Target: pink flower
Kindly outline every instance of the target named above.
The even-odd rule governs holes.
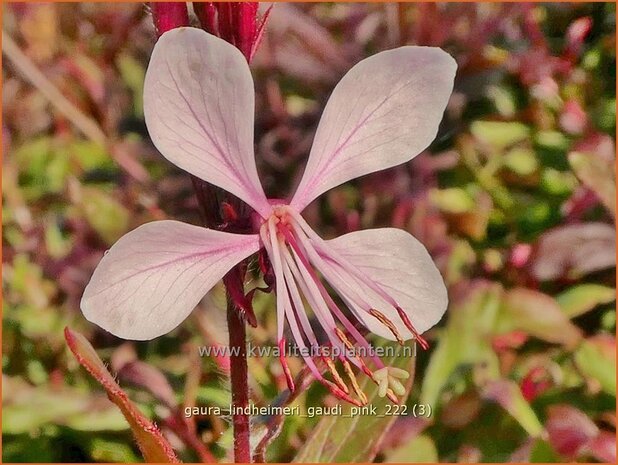
[[[144,95],[145,119],[154,144],[168,160],[190,173],[239,197],[256,211],[256,234],[244,235],[211,230],[174,221],[156,221],[141,226],[121,238],[101,260],[85,290],[80,306],[87,319],[122,338],[147,341],[175,329],[192,311],[206,293],[235,265],[264,247],[274,271],[279,345],[285,346],[284,325],[286,320],[302,356],[315,377],[341,398],[360,404],[366,401],[355,380],[350,363],[369,375],[379,386],[380,393],[392,399],[404,389],[399,380],[409,376],[405,371],[385,367],[351,320],[355,319],[377,335],[402,342],[414,338],[426,345],[419,335],[438,322],[447,307],[447,293],[441,276],[423,245],[408,233],[392,228],[358,231],[330,240],[322,240],[300,215],[304,208],[320,194],[353,178],[404,163],[423,151],[434,138],[452,89],[456,65],[452,57],[438,48],[406,46],[377,54],[353,66],[333,91],[318,127],[303,178],[290,202],[266,199],[258,177],[253,153],[254,119],[254,89],[249,67],[241,52],[227,42],[196,28],[178,28],[165,33],[155,46],[146,75]],[[309,305],[333,349],[339,349],[339,358],[359,400],[352,399],[331,358],[312,355],[319,343],[304,307]],[[326,281],[354,316],[348,318],[322,282]],[[322,358],[331,371],[334,382],[324,378],[314,362]],[[352,354],[350,349],[364,347],[366,357]],[[292,390],[293,384],[283,356],[281,360]]]

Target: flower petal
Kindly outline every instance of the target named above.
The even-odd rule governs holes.
[[[144,114],[149,133],[155,146],[168,160],[192,174],[232,193],[249,204],[257,211],[265,215],[269,207],[258,177],[253,150],[254,136],[254,92],[253,81],[246,60],[238,49],[224,41],[197,28],[177,28],[163,34],[154,48],[145,78],[144,91]]]
[[[419,333],[423,333],[439,321],[447,308],[448,300],[447,292],[442,278],[425,247],[411,235],[402,230],[393,228],[385,228],[353,232],[325,242],[327,248],[318,252],[328,259],[328,249],[331,248],[375,283],[399,304]],[[394,308],[357,278],[340,266],[329,260],[335,271],[351,283],[363,299],[390,319],[404,339],[412,339],[412,334],[405,326]],[[355,311],[356,316],[373,332],[387,339],[394,340],[393,334],[374,317],[365,312]]]
[[[81,302],[81,309],[87,319],[119,337],[135,340],[149,340],[171,331],[187,317],[203,297],[233,266],[259,249],[258,235],[240,235],[211,230],[174,221],[158,221],[145,224],[122,237],[102,258],[84,292]]]
[[[439,48],[406,46],[376,54],[360,62],[345,75],[336,87],[327,104],[316,133],[306,169],[291,205],[300,211],[322,193],[348,180],[406,162],[428,147],[437,134],[439,124],[452,91],[456,65],[452,57]]]

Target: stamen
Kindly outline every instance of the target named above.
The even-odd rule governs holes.
[[[426,350],[429,346],[426,340],[421,337],[397,302],[376,283],[372,281],[356,267],[330,247],[328,249],[328,253],[321,252],[319,249],[328,247],[324,240],[315,233],[301,215],[292,209],[288,209],[294,224],[304,231],[314,243],[317,251],[319,255],[325,255],[336,263],[341,267],[351,273],[358,279],[374,291],[396,309],[405,326],[410,330],[421,347]]]
[[[312,346],[317,346],[319,345],[310,322],[305,311],[304,305],[294,277],[290,269],[287,259],[283,259],[284,270],[284,274],[289,293],[292,300],[292,305],[295,315],[300,322],[304,333]]]
[[[318,238],[315,244],[294,219],[297,213],[285,208],[271,217],[260,227],[260,235],[275,275],[280,361],[290,392],[296,388],[285,354],[286,341],[283,337],[283,321],[287,319],[294,338],[303,351],[303,358],[316,379],[325,386],[336,397],[357,406],[366,405],[369,401],[358,382],[351,364],[356,365],[379,386],[379,393],[395,403],[399,403],[396,394],[405,394],[405,386],[394,378],[404,378],[410,375],[400,370],[389,373],[380,359],[371,352],[378,369],[374,374],[357,353],[354,341],[370,349],[372,347],[335,303],[315,270],[321,270],[324,279],[329,281],[334,289],[348,306],[358,314],[359,309],[372,315],[391,331],[399,343],[403,345],[403,337],[393,322],[383,313],[369,306],[362,296],[354,286],[365,283],[368,278],[358,270],[352,274],[353,279],[349,283],[337,276],[337,267],[349,273],[349,263],[330,256],[328,248],[321,252],[315,246],[324,242]],[[350,396],[350,389],[338,371],[335,361],[329,357],[321,357],[332,376],[334,382],[325,378],[314,362],[313,357],[307,354],[305,340],[317,346],[318,342],[305,310],[302,295],[306,298],[321,325],[325,330],[333,346],[346,350],[348,354],[339,357],[357,399]],[[418,333],[403,313],[405,326],[419,339]],[[372,282],[369,288],[381,296],[384,291]],[[338,319],[349,334],[339,327]],[[400,315],[404,312],[396,305],[397,310]],[[327,265],[326,260],[333,263]]]
[[[350,352],[354,352],[355,350],[354,345],[349,340],[346,336],[345,334],[340,328],[336,327],[335,332],[339,338]]]
[[[363,359],[357,354],[354,346],[350,340],[349,340],[345,334],[340,328],[336,327],[335,332],[339,338],[343,343],[348,350],[349,354],[353,354],[358,364],[365,374],[373,378],[373,373],[366,365]]]
[[[394,307],[398,306],[395,300],[376,283],[371,280],[359,269],[326,244],[326,242],[315,233],[301,215],[292,209],[288,209],[289,212],[295,225],[302,229],[310,238],[315,245],[317,251],[320,255],[324,255],[333,260],[346,270],[352,274]],[[327,252],[320,252],[319,248],[327,249]]]
[[[282,268],[280,247],[275,228],[274,222],[279,220],[272,216],[268,221],[268,228],[270,243],[270,250],[267,250],[271,256],[271,263],[275,272],[276,279],[276,283],[277,321],[277,337],[279,341],[283,338],[283,329],[285,314],[285,301],[284,289],[285,283]],[[263,239],[263,243],[268,242]]]
[[[327,380],[324,380],[323,384],[337,397],[351,403],[356,406],[362,406],[361,402],[351,397],[339,388],[333,383]]]
[[[369,309],[369,313],[376,318],[390,330],[393,334],[400,345],[404,345],[404,341],[401,335],[391,320],[390,320],[382,313],[375,309]]]
[[[356,394],[359,398],[364,406],[368,404],[368,399],[366,395],[362,390],[359,385],[350,365],[347,360],[342,360],[343,365],[347,375],[351,382],[354,390]]]
[[[331,333],[341,331],[336,325],[330,312],[322,305],[326,305],[343,323],[346,328],[349,326],[356,331],[357,335],[356,339],[366,346],[369,353],[371,353],[371,347],[369,344],[352,325],[338,308],[330,296],[309,265],[305,265],[302,255],[292,248],[296,261],[289,255],[289,251],[285,250],[287,254],[285,257],[288,261],[291,269],[295,275],[303,271],[307,274],[307,280],[301,280],[297,276],[297,279],[302,286],[311,286],[321,294],[314,296],[308,293],[308,298],[313,300],[311,303],[321,324],[325,328],[333,346],[338,346],[331,337]],[[351,361],[366,373],[372,373],[366,366],[362,358],[356,355]],[[327,314],[330,318],[331,325],[326,326],[320,316],[319,309]],[[379,358],[372,356],[375,360],[376,365],[379,367],[384,366]],[[348,350],[354,350],[354,345],[346,338]],[[316,308],[316,303],[321,306]],[[305,293],[307,294],[306,288]]]
[[[416,340],[423,349],[426,350],[429,348],[429,344],[418,332],[414,327],[405,313],[400,307],[395,307],[398,313],[405,326],[412,332]]]
[[[326,381],[313,361],[307,354],[306,345],[301,334],[295,318],[295,311],[287,293],[283,293],[285,281],[277,279],[278,297],[282,300],[283,304],[282,310],[287,320],[296,342],[302,349],[301,353],[305,362],[316,379],[325,385]],[[275,260],[275,256],[273,252],[272,244],[267,235],[266,229],[264,224],[260,232],[263,244],[270,258],[277,275],[282,271],[277,270],[277,264],[282,263],[279,255],[279,260]],[[278,319],[280,310],[278,307]],[[289,381],[286,374],[286,381]]]
[[[400,402],[399,398],[393,393],[393,391],[389,388],[388,390],[387,388],[386,397],[387,397],[395,404],[399,404]]]
[[[354,326],[338,307],[322,284],[305,255],[317,256],[316,252],[311,250],[311,244],[307,243],[305,238],[300,234],[298,236],[300,243],[296,241],[296,237],[286,227],[282,231],[295,256],[300,260],[299,269],[301,264],[316,285],[321,295],[323,300],[331,311],[341,322],[346,329],[353,336],[355,340],[367,350],[375,364],[380,368],[384,366],[380,359],[373,354],[372,347],[362,335]]]
[[[301,287],[304,294],[312,308],[321,325],[325,330],[327,335],[333,346],[340,346],[339,342],[333,335],[332,328],[337,327],[331,314],[328,310],[325,303],[321,297],[316,283],[302,275],[302,271],[288,250],[284,247],[282,250],[285,259],[296,281]]]
[[[295,390],[295,386],[292,375],[285,356],[285,350],[286,342],[285,337],[279,341],[278,347],[279,345],[279,360],[284,372],[288,388],[292,394]]]
[[[332,359],[326,357],[322,357],[327,366],[337,385],[347,394],[349,394],[349,390],[343,381],[336,368],[335,364]]]
[[[301,334],[295,318],[295,311],[290,300],[288,292],[283,293],[283,289],[288,290],[286,285],[285,287],[286,282],[277,278],[278,297],[283,305],[283,312],[287,319],[291,330],[297,343],[302,349],[301,353],[306,354],[306,345]],[[337,397],[350,403],[357,406],[363,406],[359,401],[351,397],[336,385],[324,378],[311,358],[303,354],[303,358],[312,373],[317,380],[328,388],[330,392]],[[266,251],[271,255],[273,266],[278,274],[282,274],[281,269],[277,270],[282,259],[273,254],[272,244],[272,240],[269,248],[264,240]],[[291,380],[286,376],[286,381]]]

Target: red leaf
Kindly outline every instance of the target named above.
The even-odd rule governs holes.
[[[156,425],[146,418],[130,400],[125,392],[121,389],[98,356],[94,349],[84,336],[65,327],[65,338],[70,349],[80,364],[102,385],[107,392],[108,398],[121,410],[132,430],[139,448],[146,462],[154,463],[175,463],[179,462],[173,450]]]
[[[583,412],[569,405],[553,405],[548,410],[548,419],[546,425],[546,429],[549,435],[549,440],[556,451],[570,459],[575,459],[582,452],[583,448],[589,444],[591,440],[598,436],[599,430],[592,420]]]
[[[588,446],[590,450],[591,455],[601,462],[616,463],[616,434],[609,431],[601,431],[598,436],[591,441]]]
[[[156,368],[141,361],[137,360],[126,363],[122,366],[118,372],[119,379],[123,381],[140,387],[149,391],[158,400],[171,409],[175,408],[177,405],[172,388],[164,375]]]
[[[615,235],[615,229],[608,224],[597,222],[574,224],[560,226],[543,233],[536,244],[536,251],[531,270],[534,277],[542,281],[553,280],[565,276],[572,279],[603,269],[615,267],[615,254],[616,250]]]

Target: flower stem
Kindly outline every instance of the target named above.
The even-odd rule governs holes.
[[[249,404],[248,375],[245,317],[252,326],[256,324],[250,303],[241,309],[237,304],[239,296],[244,297],[243,283],[247,265],[241,263],[229,273],[229,279],[224,279],[227,298],[227,318],[229,335],[231,387],[232,393],[234,445],[234,460],[238,463],[249,463],[251,459],[249,416],[243,412]],[[204,29],[237,46],[250,62],[264,27],[267,14],[258,25],[257,17],[258,3],[254,2],[224,4],[208,2],[194,2],[194,9]],[[229,200],[221,190],[192,176],[192,182],[206,227],[224,230],[234,226],[228,224],[228,220],[222,217],[220,206],[224,203],[234,204],[234,211],[241,214],[241,219],[248,219],[249,215],[242,215],[244,208],[237,199]],[[190,25],[186,2],[151,2],[154,25],[158,36],[175,27]],[[243,228],[242,220],[235,227]]]
[[[246,331],[245,322],[242,314],[228,294],[227,305],[227,317],[229,336],[232,403],[234,409],[233,416],[234,448],[234,459],[236,463],[249,463],[251,459],[249,416],[245,413],[245,409],[249,404],[248,371],[246,348]]]

